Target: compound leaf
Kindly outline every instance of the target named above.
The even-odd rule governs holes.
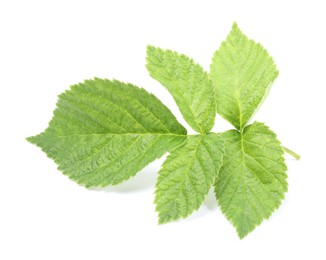
[[[159,173],[156,186],[155,196],[156,210],[159,215],[159,223],[164,223],[189,216],[191,213],[199,208],[213,183],[221,165],[224,152],[224,147],[223,140],[219,134],[210,133],[205,135],[189,136],[184,144],[172,151],[164,163]]]
[[[299,155],[281,145],[272,131],[262,123],[247,124],[263,102],[278,72],[272,58],[262,46],[245,36],[235,22],[230,33],[213,56],[209,75],[205,72],[201,66],[185,55],[151,46],[147,47],[147,68],[151,76],[165,86],[173,97],[187,123],[200,134],[187,136],[187,131],[176,119],[169,109],[154,96],[143,89],[131,84],[96,78],[73,86],[67,91],[60,95],[53,117],[45,131],[38,135],[26,139],[38,146],[57,163],[59,170],[76,182],[87,187],[101,187],[118,184],[129,179],[151,162],[168,152],[170,153],[159,172],[155,189],[155,201],[160,223],[165,223],[189,216],[201,206],[210,188],[214,186],[215,195],[222,212],[234,226],[240,238],[244,237],[271,215],[273,211],[279,207],[287,189],[286,166],[283,155],[285,150],[299,160]],[[216,112],[227,120],[238,130],[230,130],[223,133],[209,133],[214,124]]]
[[[222,135],[225,142],[225,152],[223,165],[220,170],[215,186],[215,194],[222,211],[235,227],[240,238],[243,238],[265,219],[269,217],[273,211],[279,207],[287,189],[287,183],[286,166],[283,156],[283,150],[274,133],[262,123],[255,123],[244,128],[243,133],[233,130],[227,131]]]
[[[148,46],[147,51],[147,68],[151,76],[165,86],[172,95],[187,123],[196,131],[200,133],[205,133],[210,131],[213,127],[216,114],[215,106],[215,102],[212,83],[208,75],[201,66],[197,64],[191,59],[184,55],[168,50],[163,50],[152,46]]]
[[[221,45],[218,51],[215,52],[210,69],[210,75],[214,84],[217,109],[218,113],[238,129],[242,129],[246,125],[260,105],[269,91],[271,84],[277,76],[278,72],[272,58],[262,46],[249,39],[241,31],[235,22],[231,31],[226,40]]]
[[[95,80],[88,80],[81,84],[75,85],[69,90],[60,95],[53,118],[44,132],[36,136],[28,138],[28,141],[37,145],[51,158],[56,162],[63,173],[78,183],[88,187],[112,185],[120,183],[130,178],[152,161],[181,144],[186,138],[186,129],[179,124],[171,112],[154,96],[141,88],[114,80],[93,79]]]

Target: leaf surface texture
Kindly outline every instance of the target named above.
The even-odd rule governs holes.
[[[210,131],[213,127],[216,114],[215,106],[215,102],[212,83],[208,75],[199,64],[196,64],[193,60],[182,54],[181,55],[176,52],[168,50],[163,50],[152,46],[148,46],[147,51],[147,68],[151,76],[167,88],[173,97],[187,123],[196,131],[200,133],[205,133]]]
[[[159,222],[164,223],[189,216],[191,213],[199,208],[213,183],[222,164],[222,159],[224,152],[224,146],[222,138],[219,134],[209,133],[211,134],[192,136],[188,137],[185,143],[181,146],[172,151],[164,163],[159,173],[156,186],[155,196],[156,209],[159,215]]]
[[[130,178],[152,161],[160,157],[182,143],[186,138],[186,129],[180,125],[170,111],[156,97],[142,89],[135,86],[117,81],[95,79],[73,86],[69,90],[60,95],[53,118],[44,132],[34,137],[27,138],[29,141],[41,147],[43,151],[59,165],[59,169],[66,175],[77,182],[88,187],[112,185],[120,183]]]
[[[215,52],[210,69],[210,75],[214,84],[217,110],[218,113],[238,129],[242,129],[246,125],[260,105],[269,91],[271,84],[277,76],[278,72],[272,58],[262,46],[250,39],[242,33],[236,24],[234,24],[230,33],[225,41],[221,45],[218,51]]]
[[[222,135],[225,142],[225,148],[224,163],[220,170],[215,186],[215,194],[222,211],[235,227],[240,238],[243,238],[265,219],[269,217],[273,211],[279,207],[287,189],[287,182],[286,167],[283,156],[283,150],[274,133],[267,127],[263,123],[255,123],[246,127],[242,133],[235,130],[229,130]]]

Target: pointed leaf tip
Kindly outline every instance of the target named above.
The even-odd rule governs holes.
[[[230,34],[235,34],[233,33],[239,34],[237,33],[242,33],[237,23],[235,21],[232,26],[232,28]]]
[[[36,144],[36,137],[38,136],[31,136],[24,139],[26,140],[26,141],[32,144]]]
[[[146,52],[147,54],[155,50],[157,48],[152,45],[147,45],[146,50]]]
[[[232,25],[232,29],[234,29],[239,28],[237,22],[235,20]]]

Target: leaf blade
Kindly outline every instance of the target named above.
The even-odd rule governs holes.
[[[188,137],[184,144],[172,151],[164,163],[159,173],[156,186],[155,197],[156,210],[159,215],[159,223],[164,223],[186,217],[199,208],[212,185],[222,163],[222,159],[224,152],[224,148],[223,141],[219,134],[215,134],[211,133],[206,135],[199,136],[199,135]]]
[[[214,54],[210,68],[210,74],[215,90],[215,95],[217,107],[217,112],[239,130],[245,127],[266,97],[269,91],[271,85],[278,75],[278,71],[272,58],[260,44],[255,42],[242,33],[236,23],[234,23],[231,31],[226,40],[221,45],[219,49]]]
[[[225,145],[225,151],[224,162],[215,185],[215,194],[219,205],[223,213],[235,227],[240,238],[244,237],[263,221],[269,217],[275,209],[279,207],[287,189],[287,183],[286,166],[283,156],[283,150],[274,133],[267,127],[263,123],[255,123],[246,127],[243,133],[233,130],[228,131],[223,134]]]
[[[179,124],[171,112],[154,96],[135,86],[117,81],[94,79],[81,84],[75,85],[69,90],[60,95],[53,118],[44,132],[36,136],[28,138],[28,141],[37,145],[51,158],[56,162],[63,173],[78,183],[88,187],[115,185],[130,178],[152,161],[160,157],[182,143],[185,139],[186,130]]]
[[[151,76],[165,86],[171,94],[176,102],[183,116],[189,125],[196,131],[200,133],[205,133],[210,131],[214,124],[215,118],[215,102],[212,83],[207,74],[199,64],[197,64],[191,59],[184,55],[168,50],[164,50],[151,46],[147,46],[147,62],[146,66]]]

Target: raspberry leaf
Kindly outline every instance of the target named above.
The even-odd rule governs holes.
[[[46,130],[37,136],[28,138],[30,142],[42,148],[44,152],[58,164],[61,171],[75,181],[87,187],[114,185],[122,182],[133,176],[148,164],[182,143],[186,138],[186,130],[177,121],[170,111],[156,97],[142,89],[132,85],[110,80],[94,79],[71,87],[71,89],[60,95],[53,118]]]
[[[265,219],[269,218],[272,212],[279,207],[287,189],[287,177],[286,172],[287,168],[283,156],[283,150],[275,134],[267,127],[263,123],[255,123],[246,127],[242,133],[235,130],[229,130],[222,135],[225,142],[225,148],[224,163],[220,170],[215,186],[215,194],[221,209],[224,214],[235,227],[240,238],[243,238]]]
[[[271,84],[277,76],[278,72],[272,58],[262,46],[250,39],[241,32],[235,22],[231,31],[226,40],[221,45],[218,51],[214,54],[210,68],[210,75],[214,84],[217,109],[218,113],[232,124],[236,128],[240,130],[248,123],[268,93],[270,88]]]
[[[217,175],[222,164],[222,160],[224,152],[224,144],[220,134],[210,133],[211,134],[201,135],[189,136],[184,144],[172,151],[164,163],[159,173],[156,186],[155,197],[156,210],[159,215],[159,223],[164,223],[186,217],[199,208],[212,185]]]
[[[215,102],[212,83],[207,74],[200,65],[195,63],[193,60],[182,54],[181,55],[176,52],[168,50],[164,50],[151,46],[147,46],[147,68],[151,76],[165,86],[172,95],[187,123],[196,131],[200,133],[205,133],[210,131],[213,127],[216,114],[215,106]]]

